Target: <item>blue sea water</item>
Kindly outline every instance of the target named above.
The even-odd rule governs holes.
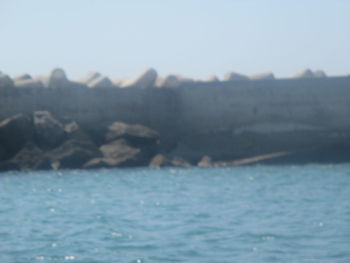
[[[12,172],[0,174],[0,262],[78,262],[85,263],[136,262],[204,262],[208,263],[255,262],[306,262],[350,262],[350,165],[308,165],[304,166],[265,166],[197,169],[125,169],[82,171],[76,170],[41,172]]]

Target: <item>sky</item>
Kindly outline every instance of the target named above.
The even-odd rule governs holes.
[[[233,71],[249,75],[272,71],[277,77],[288,77],[306,68],[325,70],[328,75],[341,75],[350,74],[350,0],[0,0],[0,71],[13,76],[26,72],[34,76],[48,73],[55,67],[63,68],[71,80],[80,78],[90,71],[98,71],[114,79],[135,76],[151,66],[156,69],[160,75],[175,73],[198,79],[214,74],[222,78],[226,72]]]

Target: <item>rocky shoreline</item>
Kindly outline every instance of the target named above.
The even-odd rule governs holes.
[[[216,167],[245,165],[258,163],[271,164],[335,163],[350,162],[350,125],[348,120],[350,87],[350,77],[327,77],[324,72],[307,70],[291,79],[276,79],[272,73],[248,76],[233,72],[226,74],[223,80],[213,76],[205,80],[195,80],[173,74],[161,79],[154,69],[147,70],[136,78],[113,81],[97,72],[90,73],[86,78],[76,81],[69,80],[62,69],[54,69],[49,76],[32,78],[28,73],[11,78],[0,71],[0,171],[17,170],[78,169],[124,167],[162,167],[166,166],[185,167]]]
[[[213,161],[210,156],[205,155],[197,162],[191,162],[179,156],[173,156],[160,152],[160,135],[157,131],[139,124],[131,124],[115,121],[93,132],[84,130],[76,121],[59,119],[47,111],[36,111],[29,114],[17,114],[0,122],[0,137],[3,141],[0,145],[0,171],[14,171],[73,169],[118,168],[135,167],[150,167],[154,168],[165,167],[181,167],[186,168],[194,166],[203,167],[218,167],[244,165],[282,157],[289,153],[277,153],[264,155],[232,161]]]
[[[161,152],[161,136],[157,131],[139,124],[129,124],[117,121],[111,123],[92,132],[84,130],[75,120],[67,120],[54,116],[49,111],[36,111],[29,114],[18,114],[0,122],[0,137],[3,141],[0,145],[0,172],[9,171],[49,170],[68,169],[124,168],[131,167],[150,167],[154,168],[165,167],[181,167],[186,168],[194,166],[201,167],[215,167],[236,166],[259,163],[266,161],[277,162],[275,160],[294,155],[290,152],[279,152],[230,161],[213,161],[210,156],[204,155],[198,162],[191,162],[179,156],[173,156]]]
[[[164,156],[157,153],[157,146],[159,143],[159,136],[158,132],[141,125],[132,125],[121,122],[114,122],[100,130],[98,134],[94,133],[94,138],[87,132],[82,129],[77,122],[73,121],[63,122],[55,118],[49,111],[36,111],[30,114],[18,114],[4,120],[0,123],[0,138],[2,138],[2,143],[0,147],[0,171],[17,170],[79,169],[152,166],[150,167],[173,166],[188,167],[192,165],[179,157],[169,160]]]

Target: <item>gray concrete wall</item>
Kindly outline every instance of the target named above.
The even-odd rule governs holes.
[[[110,121],[121,121],[144,124],[160,131],[165,141],[177,141],[174,154],[187,154],[189,158],[196,158],[204,152],[222,158],[241,157],[283,149],[294,136],[297,143],[304,144],[317,134],[323,138],[341,138],[342,134],[346,137],[350,130],[350,77],[332,77],[334,78],[311,79],[256,80],[210,83],[192,83],[176,88],[100,88],[90,89],[82,87],[68,87],[55,89],[43,88],[0,88],[0,119],[22,112],[28,112],[36,110],[47,110],[58,116],[77,121],[86,127],[97,128]],[[247,136],[241,137],[245,134],[255,134],[254,140],[242,145]],[[264,146],[263,140],[269,137],[269,146]],[[274,139],[277,147],[272,146]],[[256,145],[249,148],[245,145]]]

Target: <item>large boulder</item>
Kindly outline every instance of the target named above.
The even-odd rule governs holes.
[[[41,81],[37,80],[29,79],[26,79],[22,80],[17,80],[14,82],[14,86],[17,88],[42,88],[44,87]]]
[[[87,86],[90,88],[108,88],[113,86],[113,84],[111,80],[108,77],[104,76],[100,76],[93,79],[89,82],[88,82]]]
[[[144,72],[137,77],[128,81],[126,81],[122,83],[122,87],[136,87],[141,88],[154,87],[158,75],[155,69],[151,68],[144,71]]]
[[[33,118],[35,134],[35,140],[38,145],[42,148],[48,149],[53,148],[59,145],[63,140],[65,136],[65,133],[63,124],[52,116],[50,112],[46,111],[35,111],[33,114]]]
[[[49,159],[45,156],[44,152],[35,145],[36,144],[31,143],[27,143],[10,161],[11,162],[17,166],[18,166],[20,170],[35,170],[50,169],[51,165]]]
[[[0,88],[13,88],[14,86],[13,80],[7,75],[2,73],[0,73]]]
[[[52,70],[49,78],[49,85],[48,83],[49,88],[58,88],[67,87],[69,84],[69,82],[63,69],[59,68],[56,68]]]
[[[114,167],[129,167],[142,166],[147,164],[149,160],[143,153],[139,148],[136,148],[129,145],[125,139],[120,139],[111,142],[107,144],[103,145],[99,148],[104,157],[92,159],[83,166],[86,168],[93,168]]]
[[[47,155],[56,168],[69,168],[73,169],[80,168],[88,161],[93,158],[102,156],[99,150],[91,139],[89,135],[82,130],[77,123],[73,121],[65,125],[64,128],[66,135],[65,141],[59,146],[48,153]]]
[[[56,168],[66,168],[75,169],[82,168],[85,163],[93,158],[101,156],[101,155],[97,148],[89,141],[83,142],[85,141],[73,140],[71,139],[66,141],[61,145],[48,153],[47,156],[50,159],[51,163],[55,164]]]
[[[15,154],[29,141],[33,138],[34,130],[32,118],[23,114],[18,114],[8,118],[0,122],[0,144],[3,149],[3,154],[5,159],[11,157]]]
[[[107,127],[107,132],[105,136],[106,141],[110,141],[118,139],[125,139],[132,145],[139,147],[145,146],[157,143],[159,136],[158,132],[150,128],[137,124],[132,125],[121,122],[114,122]]]
[[[240,80],[238,81],[243,80],[249,80],[249,77],[246,76],[242,74],[234,72],[229,72],[225,74],[224,79],[226,81],[235,81]]]

